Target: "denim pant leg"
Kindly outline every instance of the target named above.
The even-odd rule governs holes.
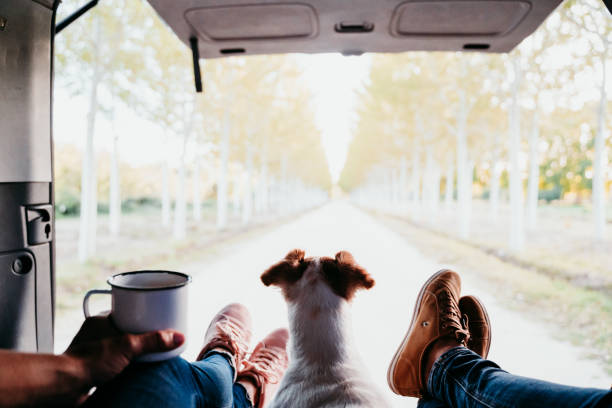
[[[179,357],[157,363],[136,363],[129,366],[118,376],[98,389],[87,401],[85,405],[87,408],[94,407],[115,407],[119,408],[154,407],[194,407],[199,406],[199,398],[190,363]]]
[[[252,408],[252,405],[243,386],[234,383],[234,368],[230,363],[228,357],[213,351],[207,354],[202,360],[191,363],[194,373],[197,388],[201,390],[203,403],[201,406],[208,408]]]
[[[448,408],[448,406],[443,402],[432,397],[428,396],[422,398],[418,400],[417,408]]]
[[[460,408],[484,407],[493,408],[530,408],[534,407],[577,408],[609,408],[612,404],[612,391],[589,388],[581,388],[561,385],[533,379],[512,375],[504,371],[491,361],[482,359],[479,355],[463,347],[457,347],[446,352],[435,362],[429,375],[427,387],[431,396],[443,402],[449,407]]]
[[[179,357],[158,363],[132,364],[120,375],[99,389],[87,400],[86,407],[117,407],[121,408],[152,407],[252,408],[243,386],[233,384],[234,369],[226,356],[217,353],[211,352],[202,360],[194,363],[190,363]]]

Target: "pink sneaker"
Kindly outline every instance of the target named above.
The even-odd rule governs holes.
[[[237,380],[247,380],[256,385],[257,393],[254,403],[254,408],[260,408],[265,406],[266,402],[272,399],[288,366],[288,359],[286,347],[289,337],[288,329],[280,328],[271,333],[258,343],[249,358],[244,361],[244,369],[239,372]]]
[[[252,333],[252,327],[250,314],[247,308],[243,305],[237,303],[233,303],[226,306],[218,312],[211,322],[206,332],[204,339],[204,345],[197,359],[200,360],[211,350],[215,348],[221,348],[227,351],[227,355],[234,361],[235,372],[240,370],[242,363],[248,351]]]

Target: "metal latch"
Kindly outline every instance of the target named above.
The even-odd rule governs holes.
[[[52,213],[53,209],[52,205],[40,205],[36,206],[25,207],[26,216],[27,234],[28,245],[34,245],[49,242],[52,240]]]

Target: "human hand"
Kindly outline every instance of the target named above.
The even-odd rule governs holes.
[[[183,334],[172,330],[161,330],[140,334],[123,334],[118,331],[107,316],[97,316],[86,319],[79,331],[63,355],[70,358],[79,370],[88,389],[105,383],[123,371],[136,357],[147,353],[169,351],[183,344],[185,339]]]

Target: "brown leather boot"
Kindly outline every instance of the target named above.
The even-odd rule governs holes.
[[[449,270],[442,270],[432,275],[423,286],[418,296],[410,325],[407,333],[392,361],[388,370],[387,380],[392,391],[402,396],[422,397],[426,389],[426,379],[423,372],[425,363],[424,358],[431,345],[440,338],[453,338],[460,344],[464,344],[469,337],[468,331],[461,324],[461,313],[458,306],[461,285],[459,276],[456,272]]]
[[[234,303],[226,306],[218,312],[211,322],[206,332],[204,340],[204,345],[197,359],[199,362],[211,349],[222,349],[234,362],[235,373],[240,369],[244,358],[249,349],[252,331],[252,327],[250,314],[244,305],[238,303]]]
[[[464,319],[463,326],[468,328],[470,336],[466,344],[468,348],[486,359],[489,352],[491,340],[491,327],[488,315],[484,306],[476,296],[462,296],[459,301],[459,308],[462,314],[462,319]]]
[[[257,389],[257,393],[253,402],[255,408],[260,408],[265,406],[266,402],[270,401],[274,395],[283,376],[288,366],[288,358],[286,348],[289,337],[288,329],[280,328],[269,334],[260,342],[255,347],[251,355],[244,363],[244,369],[238,373],[237,381],[246,380],[255,385]]]

